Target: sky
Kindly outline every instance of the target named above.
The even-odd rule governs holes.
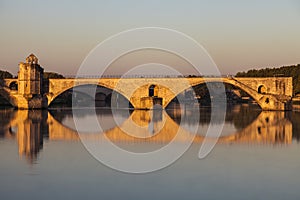
[[[39,59],[41,65],[47,71],[53,71],[67,75],[74,75],[85,58],[92,49],[101,42],[111,36],[125,30],[141,27],[160,27],[174,29],[190,36],[203,46],[217,65],[222,74],[234,74],[239,71],[243,71],[254,68],[274,67],[300,63],[300,0],[254,0],[250,1],[232,0],[221,1],[213,0],[205,1],[193,0],[135,0],[110,0],[88,1],[80,0],[76,1],[60,0],[43,1],[35,0],[0,0],[0,69],[16,74],[18,70],[18,63],[23,62],[30,53],[34,53]],[[114,62],[120,65],[130,65],[131,63]]]

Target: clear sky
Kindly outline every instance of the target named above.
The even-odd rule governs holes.
[[[48,1],[30,0],[0,0],[0,29],[1,33],[0,42],[0,68],[16,74],[18,70],[18,62],[23,61],[31,53],[36,54],[46,71],[54,71],[65,74],[74,74],[89,51],[106,38],[121,31],[133,28],[149,26],[156,26],[174,29],[182,32],[192,37],[204,46],[216,63],[223,74],[234,74],[238,71],[254,68],[269,67],[300,63],[300,0],[253,0],[249,1],[235,0],[211,0],[207,1],[169,0],[138,0],[134,1],[126,0],[71,1],[55,0]]]

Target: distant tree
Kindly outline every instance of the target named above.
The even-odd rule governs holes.
[[[66,78],[64,76],[58,73],[54,72],[44,72],[44,76],[43,74],[44,79],[61,79]]]
[[[0,70],[0,79],[11,78],[13,78],[13,75],[10,73],[9,72]]]

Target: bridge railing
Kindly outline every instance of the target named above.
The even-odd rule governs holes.
[[[90,79],[109,78],[224,78],[235,77],[232,75],[223,75],[219,76],[213,75],[207,75],[203,76],[197,75],[176,75],[172,74],[168,75],[158,74],[147,74],[143,75],[137,74],[135,75],[104,75],[100,76],[96,75],[83,75],[79,76],[73,75],[65,75],[65,78],[81,78]]]

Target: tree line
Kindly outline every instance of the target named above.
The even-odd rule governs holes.
[[[13,78],[13,75],[7,71],[4,71],[0,70],[0,79]]]
[[[45,79],[61,79],[65,78],[64,76],[58,73],[54,72],[44,72],[43,77]],[[0,70],[0,79],[14,78],[12,77],[14,77],[10,72],[6,71],[4,71]],[[16,76],[15,78],[17,78]]]
[[[293,94],[295,95],[300,94],[300,64],[296,64],[298,65],[284,66],[277,68],[271,68],[257,69],[253,69],[249,70],[246,72],[238,72],[236,75],[236,77],[292,77],[293,79]]]

